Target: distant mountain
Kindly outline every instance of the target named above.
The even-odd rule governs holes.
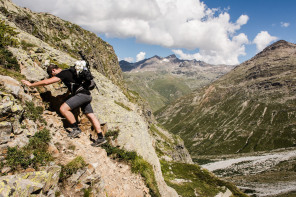
[[[184,140],[186,145],[193,157],[199,155],[241,153],[276,149],[280,148],[296,146],[296,45],[282,40],[271,45],[251,59],[243,63],[219,79],[204,88],[174,102],[157,114],[157,119],[168,129],[172,132],[181,136]]]
[[[168,104],[176,99],[188,94],[192,91],[196,89],[204,86],[215,80],[224,74],[230,71],[234,66],[220,65],[212,65],[201,61],[191,60],[180,60],[175,55],[171,55],[164,58],[163,57],[155,56],[135,63],[131,63],[124,61],[119,62],[121,68],[124,72],[124,78],[127,83],[129,88],[137,92],[150,103],[151,107],[155,111]]]
[[[155,72],[164,71],[171,72],[172,74],[181,75],[193,75],[193,73],[197,73],[198,72],[200,73],[207,72],[203,74],[206,74],[210,72],[216,73],[218,74],[225,73],[225,70],[229,71],[234,66],[220,65],[214,65],[208,64],[202,61],[192,60],[184,60],[178,59],[175,55],[171,55],[164,58],[158,56],[154,56],[150,58],[134,63],[130,63],[124,60],[123,60],[119,62],[121,69],[125,72],[129,72],[133,73],[138,72],[144,72],[151,71]]]

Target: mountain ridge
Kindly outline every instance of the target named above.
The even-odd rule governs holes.
[[[194,90],[202,87],[215,80],[232,69],[234,66],[220,65],[211,65],[201,61],[193,60],[182,60],[178,58],[174,54],[163,58],[156,55],[150,58],[134,63],[129,63],[125,61],[118,62],[123,70],[124,79],[127,83],[130,89],[139,93],[142,97],[148,101],[154,112],[175,100],[189,93]]]
[[[245,152],[250,152],[280,148],[289,147],[296,145],[293,117],[295,117],[295,83],[295,74],[296,61],[295,57],[296,49],[296,45],[282,40],[269,46],[249,60],[242,63],[231,71],[209,85],[202,89],[194,92],[190,95],[175,102],[157,114],[157,118],[169,131],[181,135],[187,147],[193,156],[211,154],[227,154]]]

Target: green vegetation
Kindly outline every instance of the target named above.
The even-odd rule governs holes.
[[[0,48],[0,66],[1,64],[4,68],[9,69],[11,69],[15,71],[20,71],[20,67],[17,61],[17,60],[10,51],[4,48]]]
[[[182,102],[177,112],[173,112],[173,116],[168,119],[160,117],[161,113],[158,114],[158,121],[170,131],[176,134],[181,133],[186,146],[192,155],[214,155],[225,154],[242,153],[275,149],[293,146],[293,140],[296,132],[293,128],[294,123],[293,121],[296,116],[293,110],[295,104],[280,103],[273,101],[266,101],[267,95],[262,96],[254,94],[250,95],[241,89],[233,88],[227,90],[218,88],[204,99],[201,104],[192,105],[194,97],[201,98],[205,95],[202,91],[198,94],[188,96]],[[198,137],[201,141],[196,140]]]
[[[70,66],[64,63],[60,63],[54,60],[50,59],[50,61],[51,63],[56,65],[60,68],[62,69],[66,69],[70,68]]]
[[[24,78],[25,80],[25,76],[21,74],[21,73],[17,71],[12,69],[8,69],[4,67],[0,66],[0,74],[2,75],[9,76],[19,81],[23,80]]]
[[[114,159],[119,161],[128,163],[131,166],[132,172],[136,173],[140,173],[141,175],[144,179],[146,184],[150,191],[150,195],[154,197],[160,197],[160,195],[155,178],[153,167],[146,161],[134,151],[128,151],[121,149],[120,148],[111,146],[108,142],[105,144],[101,146],[106,150],[108,156]],[[108,141],[110,141],[112,136],[110,133],[108,136]],[[113,134],[118,135],[117,131]]]
[[[14,147],[9,147],[7,152],[6,161],[7,162],[2,165],[10,167],[12,171],[15,171],[25,169],[29,167],[31,167],[37,170],[40,166],[44,165],[53,159],[49,152],[48,151],[48,143],[50,142],[51,138],[49,131],[50,130],[44,129],[43,129],[30,138],[29,142],[26,146],[22,148]]]
[[[66,165],[61,167],[63,168],[62,169],[60,175],[60,181],[62,181],[68,178],[73,174],[74,174],[80,169],[84,168],[86,165],[86,163],[83,158],[84,157],[78,156]]]
[[[119,134],[119,129],[117,128],[118,129],[108,131],[105,135],[106,138],[109,139],[113,140],[117,139],[117,138]]]
[[[176,77],[166,73],[144,72],[142,73],[124,73],[124,79],[128,85],[134,95],[139,95],[146,100],[147,100],[153,111],[155,111],[164,106],[170,103],[174,100],[191,92],[191,91],[187,84],[185,79]]]
[[[128,111],[132,111],[129,107],[120,102],[116,101],[113,102],[115,103]]]
[[[162,173],[167,184],[176,190],[178,194],[184,197],[189,197],[198,195],[201,196],[208,196],[206,197],[216,196],[220,192],[225,192],[227,187],[234,195],[234,196],[241,197],[248,197],[233,185],[227,182],[221,180],[205,169],[201,169],[198,165],[180,163],[168,162],[161,160]],[[182,180],[178,181],[175,180]]]
[[[31,100],[30,102],[26,101],[26,103],[24,115],[25,117],[34,121],[40,120],[39,121],[42,123],[46,124],[46,122],[41,115],[42,115],[43,111],[43,107],[39,106],[35,106],[35,105]]]
[[[7,50],[7,46],[17,46],[18,44],[18,40],[14,37],[19,33],[13,30],[15,29],[11,27],[10,26],[5,24],[5,21],[1,20],[0,21],[0,69],[0,73],[2,74],[6,74],[12,77],[16,76],[20,78],[19,70],[20,72],[20,67],[17,61],[17,60],[9,50]],[[6,70],[9,69],[11,70]]]
[[[84,195],[82,196],[87,197],[93,196],[90,194],[92,194],[91,191],[92,193],[92,188],[90,187],[86,189],[83,189],[83,191]]]
[[[23,49],[26,50],[30,49],[34,47],[36,47],[36,45],[31,43],[26,42],[25,40],[21,40],[21,43],[20,43]]]
[[[1,20],[0,21],[0,48],[2,48],[8,46],[15,46],[19,43],[18,42],[16,38],[13,38],[19,33],[13,30],[15,29],[11,27],[10,26],[5,24],[5,21]]]

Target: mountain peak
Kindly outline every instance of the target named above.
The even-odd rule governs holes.
[[[264,52],[272,51],[276,50],[281,49],[296,48],[296,45],[292,43],[288,42],[284,40],[280,40],[270,45],[264,49],[261,53],[266,53]]]
[[[257,58],[269,56],[271,57],[276,55],[275,54],[287,55],[291,53],[294,53],[294,51],[296,48],[296,44],[291,43],[284,40],[280,40],[268,46],[262,51],[260,52],[255,56],[251,59],[250,60],[252,61],[257,59]]]
[[[291,47],[295,48],[296,46],[295,44],[288,42],[284,40],[280,40],[276,42],[265,48],[265,50],[273,50],[279,48],[291,48]]]
[[[177,58],[175,54],[173,54],[166,57],[168,59],[176,59]]]

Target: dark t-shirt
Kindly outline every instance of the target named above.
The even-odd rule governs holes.
[[[72,94],[78,93],[78,92],[76,92],[79,87],[81,86],[79,81],[72,72],[68,68],[67,70],[63,70],[55,76],[61,79],[62,81],[67,87]],[[83,90],[79,90],[79,92],[80,93],[90,94],[90,91],[85,89],[81,89]]]

